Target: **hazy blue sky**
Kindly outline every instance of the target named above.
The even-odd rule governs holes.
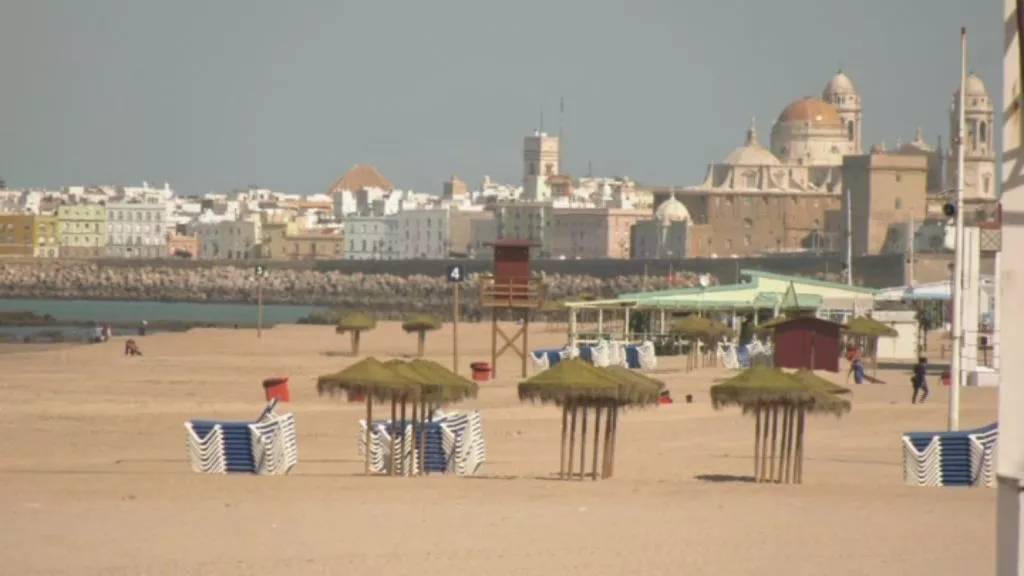
[[[563,169],[581,176],[591,161],[596,175],[627,175],[641,182],[686,185],[702,179],[706,164],[720,159],[742,141],[751,117],[756,117],[765,144],[773,120],[791,99],[818,94],[840,65],[855,81],[865,104],[865,143],[911,138],[920,124],[931,141],[940,132],[948,143],[948,109],[958,81],[959,27],[966,24],[971,35],[971,65],[997,98],[1000,91],[1001,4],[991,0],[716,0],[433,0],[429,1],[265,0],[3,0],[0,4],[0,175],[11,187],[170,181],[180,193],[198,193],[255,184],[298,193],[323,192],[354,163],[374,163],[400,187],[434,192],[451,172],[476,185],[485,174],[506,181],[520,181],[522,137],[537,127],[540,107],[545,107],[548,131],[556,131],[560,96],[565,98]]]

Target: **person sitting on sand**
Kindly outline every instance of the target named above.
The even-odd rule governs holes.
[[[913,387],[912,404],[918,403],[918,395],[921,394],[920,403],[924,403],[929,395],[929,391],[926,378],[927,370],[927,358],[920,357],[917,364],[914,365],[913,372],[911,379]]]

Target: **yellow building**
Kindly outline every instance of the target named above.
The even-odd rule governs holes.
[[[34,215],[34,221],[33,256],[40,258],[56,258],[60,256],[59,230],[59,221],[57,215],[52,214],[48,215]]]
[[[35,237],[35,214],[0,214],[0,257],[30,257],[34,255]]]
[[[105,256],[108,232],[106,207],[98,204],[63,204],[57,210],[59,238],[60,256],[64,258],[100,258]]]
[[[293,223],[287,224],[267,224],[263,226],[261,255],[265,259],[282,261],[299,260],[340,260],[344,258],[345,236],[341,230],[315,231],[301,230]]]

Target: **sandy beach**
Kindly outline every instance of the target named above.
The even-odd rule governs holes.
[[[757,485],[739,480],[752,474],[753,421],[736,410],[713,411],[706,390],[725,371],[711,368],[684,374],[682,358],[663,359],[655,376],[667,382],[678,403],[622,416],[615,478],[599,482],[550,480],[558,465],[559,410],[550,406],[520,404],[516,392],[518,360],[506,355],[497,380],[483,385],[479,398],[456,409],[481,409],[489,459],[478,478],[364,478],[355,440],[363,406],[316,396],[315,377],[349,365],[348,340],[327,327],[279,326],[257,338],[254,330],[199,330],[140,338],[144,357],[123,357],[123,342],[50,348],[7,346],[1,356],[0,441],[0,574],[258,575],[432,574],[527,575],[849,575],[988,574],[994,567],[995,489],[915,489],[902,484],[900,432],[945,429],[947,392],[933,379],[933,396],[926,405],[912,405],[906,372],[879,372],[886,384],[855,387],[852,413],[844,418],[816,417],[809,420],[803,486]],[[252,419],[264,408],[262,378],[290,376],[293,402],[282,409],[297,414],[300,465],[286,477],[206,476],[191,473],[186,458],[184,421],[194,418]],[[389,322],[364,335],[361,353],[386,358],[415,354],[415,338]],[[997,389],[964,389],[961,422],[966,429],[995,420]],[[460,325],[461,364],[490,359],[490,325]],[[448,325],[428,338],[428,356],[450,366],[451,333]],[[561,346],[565,336],[538,325],[529,338],[532,348]],[[679,401],[693,393],[693,405]]]

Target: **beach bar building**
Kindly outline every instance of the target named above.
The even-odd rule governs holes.
[[[740,316],[752,313],[756,321],[761,316],[775,316],[787,308],[797,308],[813,316],[839,324],[854,316],[864,314],[874,309],[876,289],[849,285],[796,276],[791,276],[756,270],[741,270],[742,283],[727,285],[684,288],[623,294],[613,299],[571,302],[564,303],[569,312],[568,325],[570,345],[585,344],[610,334],[625,341],[640,341],[668,333],[673,313],[693,312],[702,314],[713,313],[730,315],[734,329]],[[630,333],[630,316],[639,313],[650,314],[649,329],[643,333]],[[581,327],[579,320],[583,313],[597,323]]]

